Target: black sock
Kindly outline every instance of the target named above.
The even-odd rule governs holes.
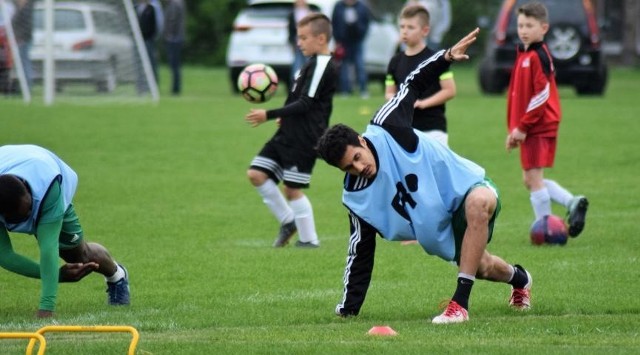
[[[452,298],[452,300],[459,304],[462,307],[468,310],[468,302],[470,294],[474,281],[463,277],[458,277],[457,286],[456,290]]]
[[[512,278],[508,283],[514,287],[512,288],[524,288],[525,286],[528,282],[528,277],[523,267],[519,265],[514,265],[514,274]]]

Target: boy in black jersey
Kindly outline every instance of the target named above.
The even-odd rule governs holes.
[[[385,97],[388,101],[394,96],[405,79],[420,63],[436,53],[425,45],[425,39],[429,34],[430,15],[426,8],[418,4],[406,6],[402,11],[400,17],[400,24],[401,40],[406,46],[405,50],[395,55],[389,62],[385,84]],[[452,72],[448,70],[439,76],[438,80],[431,82],[421,94],[414,106],[413,127],[424,132],[444,145],[448,145],[447,125],[445,114],[445,103],[456,96],[456,88]]]
[[[271,119],[278,119],[279,128],[253,160],[247,174],[252,185],[256,187],[264,202],[280,223],[280,233],[272,246],[276,247],[285,247],[297,230],[299,233],[298,247],[319,247],[311,203],[301,190],[308,187],[317,156],[315,148],[318,139],[327,128],[332,110],[332,102],[338,80],[337,67],[329,50],[329,42],[331,38],[331,23],[328,17],[320,13],[311,13],[297,23],[297,44],[305,56],[310,57],[297,76],[286,100],[284,107],[270,110],[253,109],[246,115],[245,120],[254,127]],[[284,195],[278,188],[277,184],[282,179],[284,186]]]

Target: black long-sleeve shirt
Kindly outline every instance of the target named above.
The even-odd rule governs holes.
[[[311,57],[302,68],[291,89],[285,102],[285,106],[280,108],[267,111],[267,119],[281,118],[280,126],[273,139],[294,148],[309,150],[314,150],[319,138],[327,128],[332,111],[332,105],[338,79],[336,63],[330,55],[317,55]]]

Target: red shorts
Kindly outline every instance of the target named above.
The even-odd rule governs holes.
[[[554,162],[556,149],[556,144],[557,140],[556,137],[540,137],[536,136],[530,137],[528,136],[520,146],[520,157],[523,170],[528,170],[536,168],[543,168],[552,167]]]

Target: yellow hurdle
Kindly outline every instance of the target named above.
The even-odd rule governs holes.
[[[40,336],[39,340],[41,340],[41,346],[38,355],[44,354],[44,349],[46,345],[44,338],[44,333],[49,332],[129,332],[132,336],[127,355],[134,355],[139,339],[139,333],[134,327],[128,326],[75,326],[49,325],[41,328],[34,333],[25,333],[28,334],[35,334]],[[26,353],[28,355],[32,354],[32,350],[35,344],[35,337],[32,337],[28,345]]]
[[[45,338],[39,333],[19,332],[0,332],[0,338],[25,339],[30,339],[29,346],[26,353],[28,355],[32,354],[32,350],[34,345],[36,341],[40,341],[39,349],[37,355],[45,355],[46,342]]]

